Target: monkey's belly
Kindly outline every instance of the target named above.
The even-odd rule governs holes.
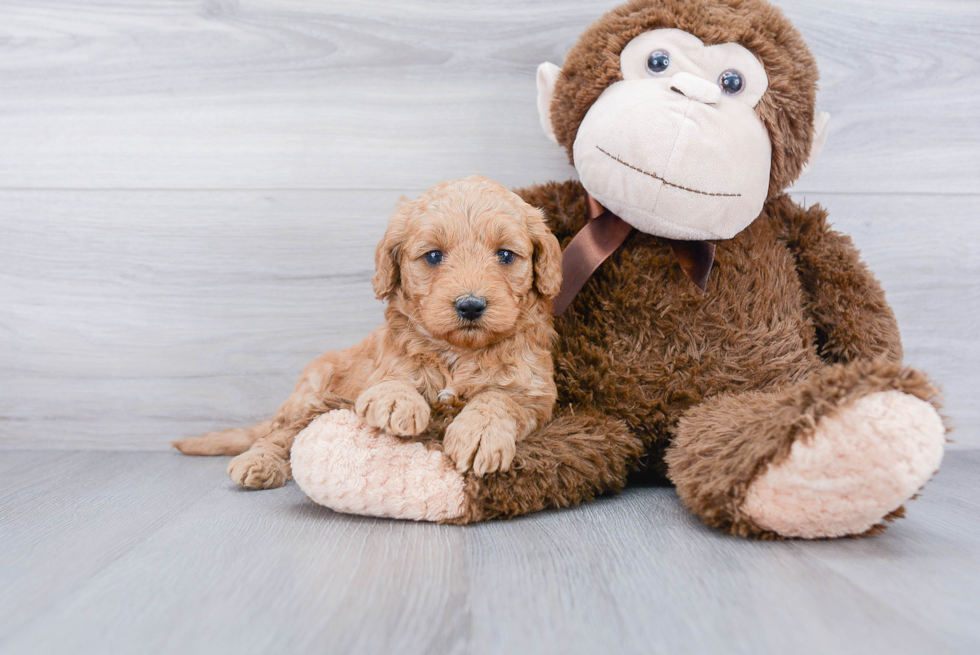
[[[681,412],[709,397],[726,392],[763,391],[803,379],[822,364],[816,353],[814,331],[803,310],[803,294],[792,257],[765,229],[748,229],[744,235],[719,244],[716,262],[705,293],[701,293],[681,272],[666,244],[653,236],[634,235],[615,259],[609,260],[585,288],[568,315],[558,322],[559,341],[555,350],[559,403],[591,406],[623,420],[652,447],[665,443]]]

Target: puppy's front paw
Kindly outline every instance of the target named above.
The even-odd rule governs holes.
[[[369,425],[392,435],[407,437],[419,435],[427,428],[430,418],[430,407],[422,395],[412,387],[402,382],[384,382],[366,389],[356,401],[355,411]]]
[[[508,471],[516,454],[517,424],[512,418],[499,416],[477,409],[467,408],[462,411],[447,428],[444,437],[444,451],[456,464],[458,470],[465,471],[472,465],[473,471],[479,476],[496,471]]]
[[[289,462],[271,453],[260,451],[248,451],[233,458],[229,464],[228,469],[229,477],[237,484],[250,489],[269,489],[282,487],[290,477],[290,466]]]

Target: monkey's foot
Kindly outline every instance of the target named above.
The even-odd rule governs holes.
[[[894,390],[874,393],[860,398],[819,420],[812,435],[793,443],[789,457],[765,470],[749,487],[741,509],[756,525],[784,536],[808,538],[832,537],[864,533],[879,523],[915,494],[938,468],[943,455],[945,429],[942,420],[932,405],[911,395]]]
[[[439,450],[428,450],[423,443],[409,441],[388,435],[367,425],[351,410],[335,410],[320,416],[296,437],[291,456],[293,477],[302,490],[315,502],[339,512],[424,521],[447,521],[463,516],[466,505],[463,475],[456,471],[451,461]]]

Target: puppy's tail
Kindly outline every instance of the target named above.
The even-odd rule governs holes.
[[[214,455],[238,455],[248,450],[256,440],[266,435],[271,431],[272,423],[271,419],[245,429],[231,429],[210,433],[173,442],[173,446],[184,454],[209,456]]]

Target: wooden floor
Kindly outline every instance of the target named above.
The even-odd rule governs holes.
[[[266,418],[287,394],[303,366],[322,351],[351,345],[378,325],[383,312],[370,287],[373,249],[397,200],[446,179],[479,173],[512,187],[575,177],[564,154],[541,133],[535,106],[535,68],[542,61],[560,63],[583,28],[620,0],[153,0],[3,0],[0,4],[0,655],[11,653],[642,653],[980,653],[980,450],[980,262],[980,2],[970,0],[776,0],[805,36],[822,70],[817,108],[833,114],[829,140],[817,167],[791,191],[799,202],[825,205],[835,226],[851,236],[882,283],[900,321],[907,361],[943,385],[955,441],[941,472],[901,521],[877,538],[814,543],[759,543],[727,538],[700,526],[666,489],[637,489],[581,508],[466,528],[400,523],[336,515],[307,502],[295,486],[256,494],[238,490],[226,479],[224,459],[191,459],[166,451],[173,439]]]
[[[542,134],[536,110],[535,69],[543,60],[559,63],[587,25],[620,0],[399,0],[153,0],[86,0],[82,2],[0,1],[0,448],[166,449],[173,439],[265,419],[287,395],[305,364],[324,351],[352,345],[377,326],[383,314],[370,286],[374,248],[400,195],[413,196],[439,181],[479,173],[512,187],[575,177],[565,155]],[[980,216],[980,1],[960,0],[776,0],[807,39],[822,72],[817,107],[833,114],[830,136],[817,166],[793,188],[796,200],[827,207],[832,223],[852,237],[883,285],[899,318],[908,363],[921,368],[943,386],[958,446],[980,448],[980,339]]]
[[[640,488],[578,508],[466,527],[419,524],[340,515],[311,504],[293,483],[280,490],[246,493],[225,478],[226,458],[185,458],[175,454],[78,451],[12,452],[0,458],[0,654],[77,653],[377,653],[405,655],[440,653],[980,653],[980,451],[953,451],[921,497],[908,505],[908,517],[876,537],[818,542],[755,542],[726,537],[703,527],[680,505],[672,489]]]

